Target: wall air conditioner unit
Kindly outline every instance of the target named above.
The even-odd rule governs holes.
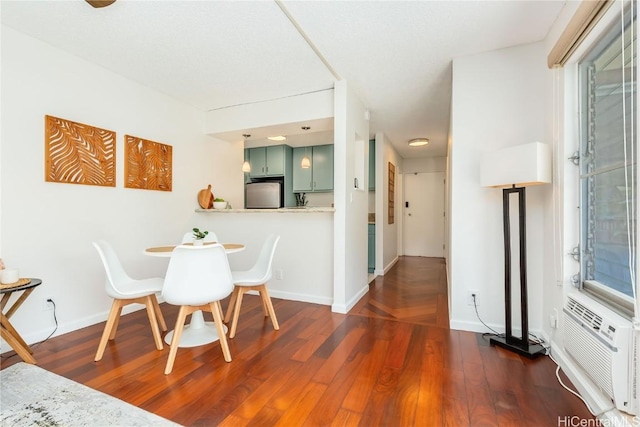
[[[567,297],[564,309],[564,330],[563,344],[566,351],[594,384],[611,399],[617,409],[630,414],[638,414],[637,366],[638,342],[634,342],[631,322],[594,300],[580,293],[573,293]]]

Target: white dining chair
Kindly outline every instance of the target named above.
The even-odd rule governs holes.
[[[218,238],[214,232],[209,231],[207,235],[203,240],[204,243],[213,242],[218,242]],[[191,243],[193,240],[193,233],[192,231],[184,234],[183,239],[182,237],[181,243]]]
[[[133,279],[126,272],[122,266],[112,246],[102,239],[92,242],[102,261],[106,273],[105,288],[106,294],[113,298],[113,302],[110,311],[94,360],[98,361],[102,359],[107,342],[115,338],[121,312],[123,307],[135,303],[145,305],[151,326],[156,348],[161,351],[163,347],[159,327],[166,332],[167,327],[155,294],[162,290],[164,281],[161,277],[142,279]]]
[[[231,356],[223,324],[223,316],[220,301],[230,295],[233,289],[233,282],[225,250],[221,243],[203,246],[192,246],[180,245],[173,250],[169,263],[162,292],[162,296],[167,303],[180,306],[178,315],[170,346],[169,356],[164,374],[168,374],[172,371],[185,322],[186,316],[200,310],[212,313],[225,361],[230,362]]]
[[[263,310],[266,317],[270,317],[275,330],[279,330],[279,326],[271,300],[266,285],[272,276],[272,263],[276,247],[281,236],[271,234],[267,238],[262,246],[261,251],[255,263],[251,269],[240,271],[232,271],[234,287],[225,318],[225,322],[228,323],[233,312],[233,319],[230,329],[229,338],[234,338],[236,331],[244,293],[252,290],[258,292],[261,297],[262,301]]]

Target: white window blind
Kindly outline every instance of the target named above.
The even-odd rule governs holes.
[[[636,182],[636,160],[637,154],[636,131],[636,93],[635,70],[636,65],[635,4],[626,10],[618,23],[610,29],[579,63],[581,100],[580,179],[581,205],[581,286],[629,316],[633,315],[633,304],[635,289],[635,246],[637,237],[636,216],[635,212],[637,199]]]

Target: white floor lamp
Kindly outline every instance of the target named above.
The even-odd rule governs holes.
[[[481,186],[486,187],[503,188],[503,218],[505,262],[505,337],[499,336],[490,338],[490,344],[502,347],[529,358],[534,358],[545,353],[545,349],[540,344],[529,341],[527,290],[526,233],[526,211],[525,188],[527,186],[551,183],[551,151],[550,146],[537,142],[505,148],[486,154],[481,161]],[[512,265],[511,259],[512,247],[511,231],[512,227],[511,216],[511,199],[513,195],[517,198],[518,206],[518,228],[520,300],[521,337],[513,336],[512,331]]]

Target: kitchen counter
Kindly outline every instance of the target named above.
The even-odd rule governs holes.
[[[196,209],[195,212],[224,214],[225,213],[303,213],[334,213],[336,208],[330,207],[291,207],[289,208],[267,209]]]

